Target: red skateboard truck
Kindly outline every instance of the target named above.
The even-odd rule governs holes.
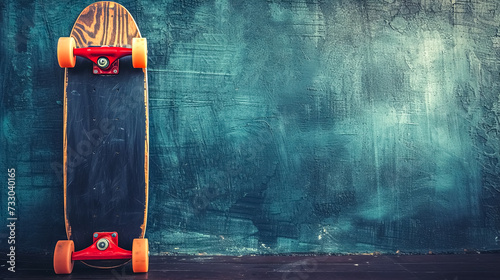
[[[119,59],[125,56],[132,55],[132,64],[134,68],[147,68],[147,40],[144,38],[132,38],[132,48],[105,46],[95,46],[80,48],[76,48],[76,43],[74,37],[61,37],[58,42],[57,53],[59,65],[63,68],[73,68],[76,63],[76,56],[84,57],[90,60],[94,63],[93,72],[95,74],[119,74]]]
[[[53,259],[55,274],[68,274],[72,272],[74,264],[74,261],[97,260],[131,259],[134,273],[146,272],[148,271],[149,261],[149,248],[148,239],[142,238],[133,239],[132,250],[126,250],[118,246],[118,232],[97,232],[93,234],[93,243],[88,247],[80,251],[75,252],[73,240],[61,240],[57,242],[54,253],[54,261]]]

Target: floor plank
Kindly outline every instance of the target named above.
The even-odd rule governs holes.
[[[2,260],[2,274],[5,279],[169,279],[173,280],[214,279],[223,280],[228,279],[280,279],[284,280],[327,279],[422,279],[449,280],[480,279],[500,279],[500,254],[466,254],[461,255],[373,255],[331,256],[245,256],[238,257],[220,256],[152,256],[150,260],[150,271],[146,274],[134,274],[130,265],[108,270],[93,269],[77,262],[72,275],[54,275],[50,256],[19,257],[15,273],[7,272],[6,260]]]

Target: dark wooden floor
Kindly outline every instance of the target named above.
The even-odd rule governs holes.
[[[267,279],[300,280],[310,279],[317,280],[326,279],[330,280],[347,279],[426,279],[453,280],[478,279],[500,279],[500,254],[464,254],[460,255],[391,255],[321,256],[251,256],[235,257],[213,256],[177,256],[151,257],[149,274],[133,274],[130,265],[110,270],[102,270],[89,268],[80,263],[75,264],[74,272],[70,275],[55,275],[52,270],[50,256],[42,256],[25,259],[18,257],[15,273],[8,272],[5,260],[2,260],[0,278],[12,279],[174,279],[212,279],[222,280],[229,279]]]

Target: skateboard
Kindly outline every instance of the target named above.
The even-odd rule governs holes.
[[[149,245],[145,235],[148,205],[148,96],[147,73],[147,41],[141,35],[132,15],[120,4],[106,1],[91,4],[82,11],[72,28],[70,36],[59,38],[57,49],[58,63],[64,70],[63,151],[64,211],[67,240],[58,240],[54,252],[53,262],[55,274],[68,274],[72,272],[75,261],[81,261],[89,266],[100,268],[113,268],[131,262],[134,273],[147,272],[149,267]]]

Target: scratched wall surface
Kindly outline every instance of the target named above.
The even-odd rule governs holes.
[[[150,137],[150,201],[147,233],[153,254],[172,253],[240,254],[305,252],[309,253],[420,252],[460,252],[466,250],[497,250],[500,233],[500,57],[500,4],[494,1],[434,1],[430,0],[340,1],[284,1],[174,0],[170,1],[121,1],[135,18],[142,33],[149,41]],[[63,72],[56,63],[56,43],[59,36],[67,36],[80,11],[92,1],[8,1],[0,1],[1,150],[2,181],[6,182],[7,168],[16,168],[17,220],[16,236],[19,251],[51,252],[56,241],[64,238],[63,197],[60,170],[62,155],[62,122]],[[4,222],[7,215],[6,189],[2,192],[1,217]],[[3,227],[2,241],[8,234]]]

